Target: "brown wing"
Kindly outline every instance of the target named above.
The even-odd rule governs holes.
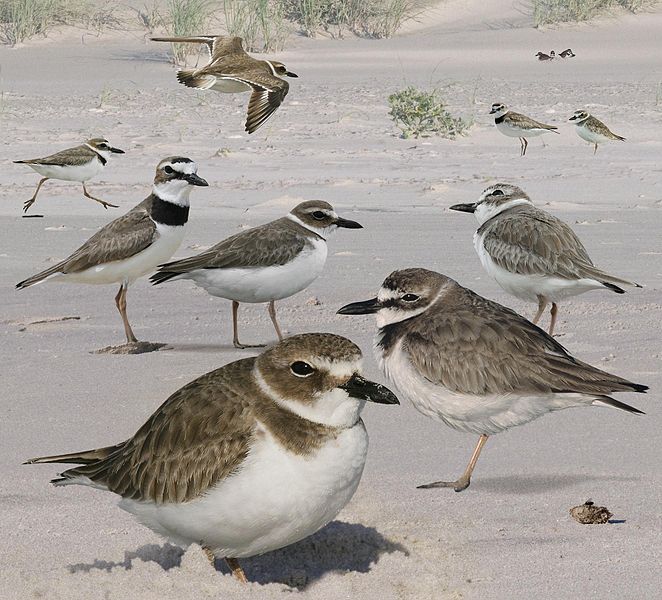
[[[525,115],[518,113],[509,111],[506,118],[513,124],[524,128],[537,129],[544,129],[552,131],[557,130],[558,127],[539,122]]]
[[[234,362],[204,375],[186,385],[169,397],[131,439],[120,445],[108,456],[98,461],[65,471],[62,476],[65,480],[84,476],[126,498],[164,503],[189,501],[201,495],[213,485],[236,471],[247,455],[255,421],[246,397],[250,397],[250,390],[246,389],[247,374],[253,368],[254,358]]]
[[[265,123],[273,114],[283,101],[289,90],[289,85],[286,81],[271,75],[259,73],[242,74],[241,79],[250,85],[253,89],[248,107],[245,129],[248,133],[252,133]]]
[[[14,161],[18,163],[48,165],[60,165],[64,164],[71,165],[80,165],[88,163],[93,158],[99,158],[98,154],[85,145],[81,145],[73,148],[67,149],[46,157],[34,159]]]
[[[421,318],[419,323],[408,332],[405,339],[405,348],[412,363],[419,372],[430,381],[454,392],[477,395],[505,394],[513,392],[549,393],[575,392],[602,396],[615,391],[634,391],[637,386],[619,377],[609,374],[571,357],[563,347],[546,333],[513,311],[466,290],[461,294],[455,294],[455,301],[445,296]]]
[[[588,276],[588,270],[595,271],[593,264],[584,246],[570,227],[555,217],[537,209],[528,207],[520,209],[513,209],[483,224],[478,230],[478,234],[484,234],[484,247],[494,262],[501,267],[511,272],[521,274],[555,276],[568,279],[578,279]]]
[[[246,54],[243,48],[243,41],[241,37],[224,36],[216,35],[203,35],[201,36],[163,37],[155,37],[149,38],[153,41],[177,43],[197,43],[206,45],[210,55],[210,64],[221,57],[231,55],[244,55]]]

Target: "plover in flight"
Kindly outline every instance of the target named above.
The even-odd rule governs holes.
[[[571,58],[576,56],[570,48],[568,48],[560,53],[559,56],[563,58]]]
[[[339,310],[340,314],[357,315],[375,313],[378,327],[374,348],[377,360],[386,376],[420,412],[457,430],[477,434],[480,438],[464,474],[454,482],[439,481],[420,488],[452,487],[458,492],[466,489],[482,448],[489,436],[526,423],[549,412],[566,408],[595,405],[608,406],[640,414],[639,410],[610,397],[613,392],[644,392],[648,387],[602,371],[571,356],[556,340],[512,310],[482,297],[445,276],[425,269],[413,268],[393,272],[384,282],[376,298],[347,305]]]
[[[366,459],[369,438],[360,415],[366,401],[384,404],[400,404],[394,394],[385,387],[361,377],[361,350],[348,339],[332,334],[316,333],[293,336],[257,356],[233,362],[199,377],[172,394],[130,439],[108,447],[68,454],[31,459],[25,463],[70,463],[83,465],[66,470],[51,482],[56,486],[83,485],[113,492],[121,497],[119,505],[152,530],[184,547],[194,543],[202,545],[213,564],[214,557],[224,557],[239,580],[247,581],[237,559],[262,554],[305,538],[330,522],[351,499],[358,486]]]
[[[581,110],[577,110],[569,120],[575,124],[575,131],[580,137],[594,145],[594,155],[597,151],[599,143],[616,140],[624,142],[626,138],[615,134],[602,122],[588,113],[587,111]]]
[[[553,60],[555,57],[555,52],[552,50],[549,55],[539,51],[535,56],[537,57],[539,61],[546,61]]]
[[[197,165],[191,159],[182,157],[168,157],[158,164],[151,194],[147,198],[124,215],[104,226],[71,255],[55,265],[17,284],[19,289],[49,280],[77,283],[98,284],[120,283],[120,288],[115,300],[123,321],[128,346],[137,352],[155,349],[163,345],[138,343],[129,323],[126,311],[126,296],[128,287],[138,278],[152,271],[164,261],[169,259],[178,248],[183,238],[189,212],[189,196],[192,186],[208,186],[207,182],[197,175]]]
[[[502,103],[493,103],[489,114],[495,115],[495,124],[498,130],[503,134],[509,137],[515,137],[519,138],[521,146],[521,151],[520,156],[525,156],[528,144],[527,138],[541,135],[550,131],[558,134],[557,127],[541,123],[521,114],[515,112],[509,111],[507,106]]]
[[[113,147],[104,138],[93,138],[78,146],[64,150],[43,158],[13,161],[18,164],[26,164],[42,176],[32,197],[24,203],[23,212],[27,211],[34,203],[41,187],[47,180],[52,179],[81,182],[84,196],[101,204],[105,208],[118,206],[95,197],[89,194],[84,183],[102,172],[112,153],[124,154],[123,150]]]
[[[581,241],[567,224],[533,205],[528,195],[517,186],[500,183],[487,188],[476,203],[452,205],[449,209],[474,214],[480,225],[474,236],[474,245],[482,265],[504,290],[522,300],[538,303],[538,311],[533,320],[534,324],[538,323],[548,303],[552,302],[549,335],[553,334],[557,317],[558,303],[563,299],[596,289],[606,289],[621,294],[626,292],[618,285],[641,286],[635,283],[610,275],[595,266]]]
[[[283,63],[271,60],[260,60],[252,57],[244,51],[241,37],[213,36],[191,36],[187,37],[166,37],[150,38],[154,41],[162,41],[176,43],[198,43],[207,45],[210,55],[210,62],[200,69],[180,69],[177,74],[178,82],[190,87],[227,93],[252,92],[249,102],[245,129],[249,134],[254,132],[270,118],[283,101],[289,90],[289,84],[282,77],[299,77],[294,73],[290,72]]]
[[[190,279],[212,295],[232,300],[233,343],[238,349],[252,346],[239,343],[237,317],[239,303],[269,303],[269,313],[279,339],[282,335],[276,317],[274,301],[289,297],[308,287],[322,272],[327,256],[327,236],[337,228],[362,229],[359,223],[339,217],[329,203],[316,200],[300,203],[286,216],[277,220],[239,233],[219,243],[199,255],[161,265],[160,270],[150,278],[155,285],[169,280]]]

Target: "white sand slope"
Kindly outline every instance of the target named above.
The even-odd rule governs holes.
[[[452,1],[394,40],[293,40],[291,49],[276,56],[297,74],[285,103],[264,128],[249,138],[242,132],[246,98],[200,93],[178,86],[163,47],[128,34],[81,40],[78,35],[1,50],[0,274],[2,395],[0,401],[0,529],[0,597],[10,599],[280,599],[287,590],[304,599],[406,599],[655,598],[662,587],[660,429],[662,282],[662,134],[661,65],[659,59],[660,12],[539,31],[529,27],[513,3]],[[427,420],[406,403],[392,411],[365,410],[371,444],[364,478],[354,499],[331,526],[298,545],[244,562],[251,586],[243,588],[223,572],[212,572],[198,547],[183,554],[119,511],[113,495],[89,489],[55,489],[48,484],[57,466],[21,466],[31,456],[103,446],[130,436],[169,394],[198,375],[250,353],[231,348],[230,306],[183,281],[154,289],[143,280],[132,286],[129,311],[138,338],[171,343],[172,350],[137,356],[93,355],[90,351],[122,339],[111,288],[47,284],[18,292],[12,285],[66,255],[103,224],[147,195],[157,160],[172,153],[191,156],[211,186],[192,199],[190,226],[178,256],[187,256],[239,230],[280,216],[302,199],[323,198],[366,228],[358,233],[333,237],[325,272],[307,291],[281,303],[278,318],[288,332],[327,330],[349,336],[365,350],[368,375],[380,378],[370,354],[374,320],[335,316],[341,304],[371,297],[390,270],[413,265],[433,268],[531,317],[534,308],[507,297],[482,270],[472,246],[473,218],[446,210],[453,203],[474,201],[487,184],[505,179],[525,188],[537,204],[572,224],[599,266],[646,286],[623,295],[591,292],[563,304],[558,338],[577,357],[652,387],[649,395],[622,397],[647,413],[641,417],[599,408],[560,412],[489,440],[468,491],[416,490],[415,485],[460,474],[476,440]],[[9,161],[57,150],[98,134],[127,151],[88,189],[122,208],[105,212],[69,184],[48,181],[32,209],[45,219],[20,219],[21,207],[37,183],[35,174]],[[387,95],[408,84],[441,89],[452,111],[476,120],[469,136],[453,142],[440,139],[402,140],[388,117]],[[526,157],[520,159],[517,141],[502,137],[487,114],[494,100],[558,127],[562,135],[530,143]],[[628,141],[601,146],[596,157],[566,121],[573,111],[585,107]],[[578,525],[567,510],[589,498],[611,509],[617,522],[599,526]],[[241,312],[244,339],[260,340],[273,332],[264,306],[244,306]],[[537,62],[535,52],[570,47],[578,54],[572,61]]]

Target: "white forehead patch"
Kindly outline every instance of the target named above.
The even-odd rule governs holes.
[[[169,166],[174,170],[180,173],[188,174],[192,174],[197,173],[197,164],[194,162],[175,162],[165,161],[159,164],[159,169],[163,169],[167,166]]]
[[[402,292],[398,290],[394,290],[390,288],[387,288],[382,286],[379,291],[377,297],[380,302],[386,301],[387,300],[400,298]]]
[[[362,359],[358,358],[354,360],[333,360],[323,357],[316,357],[308,362],[316,369],[327,372],[335,378],[342,379],[351,377],[354,373],[360,373],[362,368]]]

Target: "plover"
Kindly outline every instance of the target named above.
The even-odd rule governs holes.
[[[563,58],[571,58],[576,56],[570,48],[568,48],[560,53],[559,56]]]
[[[550,131],[558,134],[557,127],[541,123],[521,114],[510,111],[506,105],[502,103],[493,103],[489,114],[495,115],[495,124],[498,130],[503,134],[509,137],[515,137],[519,138],[521,146],[521,151],[520,156],[525,156],[528,144],[527,138],[541,135]]]
[[[538,323],[548,303],[552,303],[549,335],[553,334],[557,317],[558,303],[563,299],[596,289],[606,289],[621,294],[626,293],[618,284],[640,287],[640,285],[606,273],[595,266],[581,241],[567,224],[533,205],[528,195],[517,186],[501,183],[486,188],[476,203],[452,205],[449,209],[474,214],[480,225],[474,235],[474,246],[483,267],[505,291],[522,300],[538,303],[538,310],[533,320],[534,325]]]
[[[127,213],[103,227],[65,260],[15,285],[20,289],[48,280],[78,283],[97,284],[120,283],[120,288],[115,301],[123,321],[128,345],[136,344],[135,351],[145,351],[162,345],[139,345],[126,315],[126,296],[128,287],[138,278],[154,270],[158,265],[172,256],[182,242],[189,213],[189,197],[192,186],[208,186],[207,182],[197,175],[197,165],[191,159],[183,157],[170,157],[164,159],[158,164],[151,194],[143,201]]]
[[[575,131],[580,137],[594,145],[594,154],[597,152],[598,144],[603,142],[616,140],[625,142],[626,138],[615,134],[602,122],[588,113],[587,111],[581,110],[577,110],[569,120],[575,124]]]
[[[535,56],[537,57],[539,61],[546,61],[553,60],[555,57],[555,52],[552,50],[549,55],[539,51]]]
[[[369,438],[360,415],[366,401],[384,404],[399,404],[397,397],[385,387],[361,377],[361,350],[348,339],[332,334],[316,333],[292,336],[255,357],[235,361],[195,379],[171,395],[130,439],[112,446],[86,451],[31,459],[25,463],[70,463],[83,465],[66,470],[51,482],[56,486],[83,485],[113,492],[121,497],[119,505],[152,530],[184,547],[194,543],[202,545],[213,564],[214,557],[224,557],[239,580],[247,581],[237,559],[262,554],[303,539],[330,522],[351,499],[358,486],[366,459]]]
[[[34,203],[41,187],[47,180],[52,179],[81,182],[84,196],[101,204],[105,208],[118,206],[90,195],[84,183],[102,172],[112,153],[124,154],[123,150],[111,146],[105,138],[93,138],[78,146],[64,150],[43,158],[13,161],[18,164],[26,164],[42,176],[32,197],[24,203],[23,212],[27,211]]]
[[[189,87],[228,93],[252,92],[248,107],[245,129],[249,134],[254,132],[270,118],[283,101],[289,90],[289,83],[280,77],[284,76],[296,78],[296,74],[289,71],[282,62],[270,60],[258,60],[247,54],[243,48],[241,37],[216,36],[165,37],[151,38],[152,40],[176,43],[198,43],[207,45],[210,55],[210,62],[200,69],[180,69],[177,74],[178,81]]]
[[[645,392],[647,386],[634,383],[600,370],[573,357],[552,337],[510,309],[482,297],[445,276],[425,269],[415,268],[395,271],[385,280],[376,298],[347,305],[339,310],[340,314],[357,315],[375,313],[378,327],[374,349],[382,370],[403,396],[407,396],[420,412],[457,430],[477,434],[480,438],[466,470],[456,481],[427,483],[420,488],[453,487],[457,492],[466,489],[482,448],[489,436],[526,423],[549,412],[566,408],[595,405],[612,407],[639,414],[639,410],[610,397],[613,392]]]
[[[269,303],[269,313],[279,340],[282,336],[276,317],[274,301],[289,297],[308,287],[323,271],[327,255],[327,236],[337,228],[362,229],[359,223],[339,217],[329,203],[316,200],[299,203],[287,216],[274,221],[236,234],[198,255],[165,264],[150,279],[155,285],[169,280],[190,279],[212,295],[232,300],[233,344],[238,348],[261,346],[240,344],[238,336],[237,317],[239,303]]]

